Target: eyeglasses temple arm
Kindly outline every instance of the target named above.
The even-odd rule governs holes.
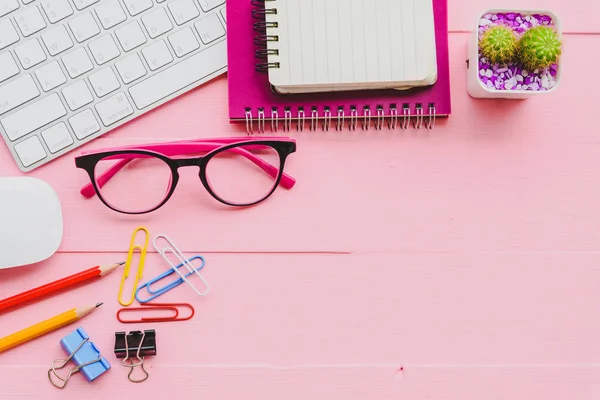
[[[103,173],[100,176],[96,177],[96,182],[100,189],[117,173],[130,162],[134,159],[130,158],[128,159],[122,159],[116,163]],[[80,191],[81,195],[87,198],[92,198],[95,194],[95,190],[91,182],[82,187]]]
[[[141,147],[145,150],[156,151],[168,156],[172,156],[183,155],[198,152],[206,152],[214,150],[223,145],[222,143],[182,143],[178,144],[171,144],[167,146],[162,145],[150,145]],[[271,177],[276,178],[279,172],[277,168],[244,148],[257,149],[268,146],[254,145],[248,145],[243,148],[239,147],[234,147],[229,150],[245,157],[270,175]],[[297,180],[283,172],[280,184],[287,189],[291,189]]]
[[[169,156],[183,155],[198,152],[203,152],[210,151],[223,145],[219,143],[179,143],[177,144],[159,144],[142,146],[136,147],[141,150],[154,151]],[[105,158],[108,159],[121,159],[95,179],[99,189],[134,158],[143,158],[150,157],[139,154],[126,159],[127,155],[123,154]],[[267,173],[272,177],[276,178],[278,174],[278,169],[261,158],[242,148],[235,148],[229,149],[240,154],[248,159]],[[280,183],[285,189],[291,189],[297,180],[283,172]],[[80,192],[84,197],[89,198],[94,197],[95,191],[91,182],[82,188]],[[258,148],[260,145],[253,145],[252,148]]]

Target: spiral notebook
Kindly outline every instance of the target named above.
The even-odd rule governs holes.
[[[266,43],[269,80],[274,90],[280,93],[309,93],[348,90],[403,89],[434,84],[437,78],[434,14],[432,0],[271,0],[269,7],[277,10],[277,14],[265,14],[265,34],[262,38]]]
[[[269,72],[273,66],[267,58],[276,50],[276,46],[269,48],[268,44],[276,44],[279,38],[267,36],[268,22],[265,17],[277,16],[277,9],[273,7],[275,0],[227,0],[228,46],[229,119],[233,123],[244,123],[249,134],[262,133],[269,129],[274,133],[281,129],[288,132],[292,129],[302,130],[357,129],[393,129],[413,127],[433,128],[436,118],[449,117],[451,109],[448,46],[447,0],[433,0],[437,75],[437,80],[432,85],[402,90],[392,89],[340,91],[319,93],[282,94],[275,91],[269,81]],[[349,0],[337,0],[338,4]],[[391,42],[399,39],[391,36]]]

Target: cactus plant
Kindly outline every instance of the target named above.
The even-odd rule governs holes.
[[[557,62],[558,58],[561,53],[561,42],[556,32],[553,28],[546,26],[538,26],[530,29],[525,33],[518,42],[518,47],[517,54],[519,61],[527,70],[532,71],[539,69],[544,69]]]
[[[480,40],[479,46],[482,54],[486,58],[493,64],[505,64],[514,60],[517,50],[518,39],[511,28],[501,25],[497,25],[491,27],[485,31]]]

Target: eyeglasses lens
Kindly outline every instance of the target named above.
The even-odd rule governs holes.
[[[143,212],[153,209],[162,203],[170,190],[172,181],[172,175],[170,167],[161,159],[140,154],[129,153],[109,156],[99,161],[95,168],[96,185],[100,188],[101,197],[114,208],[131,213]],[[112,176],[105,184],[102,177]]]
[[[206,168],[206,176],[209,186],[216,196],[228,203],[235,205],[246,205],[255,203],[264,199],[272,192],[280,172],[280,158],[278,152],[270,146],[257,144],[239,146],[217,152],[208,162]]]

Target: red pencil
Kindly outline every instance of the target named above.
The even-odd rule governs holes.
[[[108,274],[124,263],[116,263],[108,266],[96,266],[89,269],[44,285],[13,296],[0,301],[0,312],[4,311],[12,307],[23,304],[32,300],[37,299],[43,296],[60,291],[75,285],[91,280],[100,278]]]

